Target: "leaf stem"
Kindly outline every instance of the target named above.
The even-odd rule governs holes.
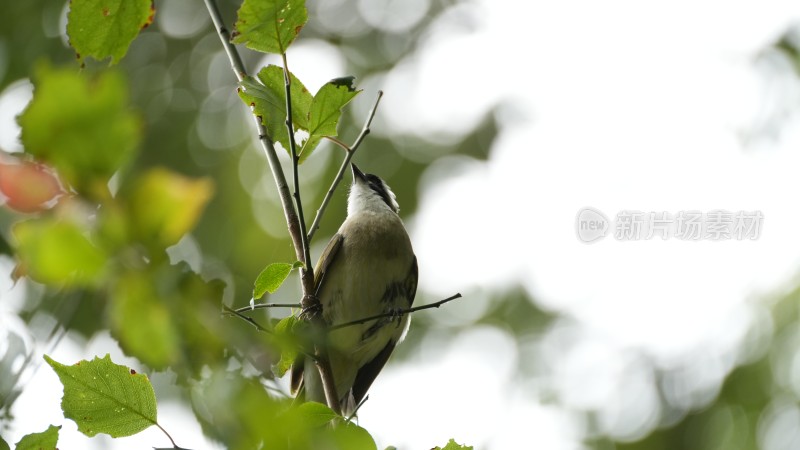
[[[155,424],[168,438],[171,442],[173,446],[174,449],[182,449],[175,442],[174,440],[168,432],[157,422],[155,422]]]
[[[308,240],[310,241],[319,228],[322,217],[324,213],[347,169],[353,156],[363,141],[370,132],[370,127],[381,99],[383,95],[383,91],[378,91],[376,100],[370,112],[360,133],[352,145],[348,147],[336,139],[328,137],[329,139],[346,150],[346,156],[322,202],[317,212],[313,222],[308,232]]]

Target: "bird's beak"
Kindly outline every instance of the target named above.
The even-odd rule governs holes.
[[[351,167],[353,175],[353,181],[356,182],[361,181],[365,181],[366,177],[364,173],[353,163],[351,163]]]

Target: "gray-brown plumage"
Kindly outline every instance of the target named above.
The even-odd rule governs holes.
[[[353,183],[349,193],[347,218],[324,250],[315,269],[317,295],[323,308],[323,317],[329,327],[384,313],[390,313],[410,308],[416,292],[418,272],[417,263],[408,235],[398,214],[399,207],[389,187],[377,176],[363,173],[353,164]],[[408,329],[409,316],[389,317],[331,331],[328,338],[330,363],[344,415],[351,414],[362,399],[400,340]],[[292,371],[292,391],[304,388],[305,399],[325,403],[325,397],[318,372],[312,360],[296,361]]]

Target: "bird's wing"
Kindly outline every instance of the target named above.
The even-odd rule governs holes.
[[[315,269],[315,295],[319,293],[326,274],[331,265],[336,258],[343,242],[344,238],[341,234],[337,233],[331,239],[321,255]]]
[[[396,341],[390,340],[387,344],[376,356],[376,357],[361,367],[357,373],[352,388],[352,392],[356,406],[362,401],[368,390],[388,360],[396,345]],[[413,302],[417,290],[418,270],[416,255],[413,260],[405,281],[404,282],[409,308]]]
[[[412,305],[416,295],[418,280],[418,265],[416,256],[414,256],[410,270],[406,280],[406,291],[408,298],[408,302],[410,308]]]
[[[378,354],[375,358],[364,365],[358,371],[352,387],[352,391],[354,400],[354,405],[360,404],[369,388],[388,360],[395,347],[396,343],[390,340],[387,344]]]
[[[325,275],[336,257],[344,239],[342,235],[337,232],[331,239],[319,258],[315,271],[315,296],[319,293],[321,287],[324,280]],[[303,380],[304,362],[305,358],[303,355],[299,355],[292,365],[290,381],[291,392],[296,393],[302,388]]]

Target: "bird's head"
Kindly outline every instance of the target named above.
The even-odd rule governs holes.
[[[355,164],[351,164],[353,179],[348,199],[348,215],[352,215],[362,211],[385,212],[390,211],[394,213],[399,213],[399,207],[395,195],[384,181],[376,175],[363,173]]]

